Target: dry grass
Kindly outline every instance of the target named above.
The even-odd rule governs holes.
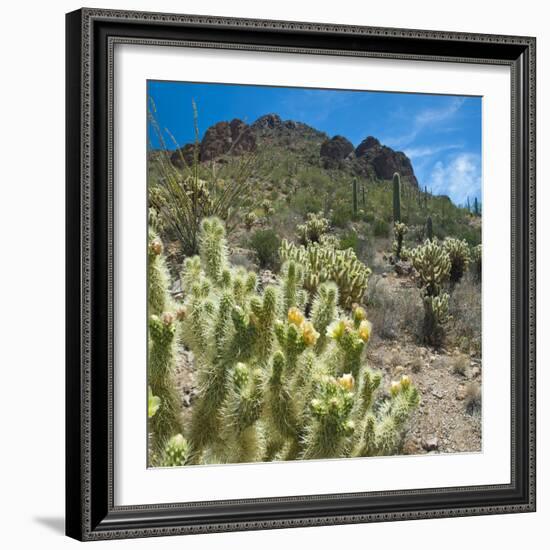
[[[469,359],[465,356],[461,355],[454,358],[452,362],[452,370],[453,374],[456,374],[462,376],[466,376],[469,366]]]
[[[481,386],[479,382],[470,382],[465,389],[465,404],[466,410],[469,414],[473,414],[481,411]]]
[[[452,325],[453,335],[457,343],[464,351],[468,352],[472,351],[478,355],[481,354],[481,288],[480,284],[475,282],[470,274],[464,276],[460,283],[456,285],[451,295],[449,306],[450,312],[453,320]]]
[[[385,279],[381,277],[371,277],[366,298],[369,310],[369,317],[375,326],[377,334],[383,339],[395,339],[405,332],[418,337],[423,317],[423,307],[418,289],[394,287]]]

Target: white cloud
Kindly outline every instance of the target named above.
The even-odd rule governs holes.
[[[426,109],[416,114],[412,121],[411,128],[409,132],[400,136],[390,137],[384,140],[387,145],[394,147],[403,147],[411,143],[417,137],[419,133],[425,129],[429,129],[433,132],[433,127],[442,122],[447,121],[453,117],[462,106],[464,102],[464,98],[453,98],[446,106],[436,109]]]
[[[436,146],[430,146],[420,147],[405,149],[404,153],[412,160],[435,155],[448,150],[459,149],[464,146],[461,144],[448,144],[450,145]]]
[[[469,196],[472,201],[474,196],[481,197],[481,164],[479,155],[468,153],[464,153],[456,156],[446,163],[439,161],[435,163],[428,181],[428,186],[435,195],[439,194],[448,195],[455,204],[464,204],[467,200]]]

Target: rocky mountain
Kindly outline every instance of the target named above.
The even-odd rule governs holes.
[[[207,162],[228,155],[236,156],[266,148],[286,149],[303,158],[304,162],[317,164],[328,170],[343,170],[368,179],[390,180],[395,172],[399,172],[402,178],[417,188],[418,184],[410,159],[403,153],[382,144],[374,136],[367,136],[356,148],[345,136],[337,135],[330,138],[327,134],[304,123],[291,120],[282,120],[279,115],[271,113],[262,116],[250,125],[239,119],[219,122],[208,129],[198,146],[198,157],[201,162]],[[192,163],[197,145],[190,142],[172,153],[171,158],[173,164],[180,167],[185,163]]]

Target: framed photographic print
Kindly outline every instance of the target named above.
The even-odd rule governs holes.
[[[534,511],[535,507],[535,38],[87,9],[67,14],[67,535],[86,540]]]

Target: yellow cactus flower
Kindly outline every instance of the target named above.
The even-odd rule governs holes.
[[[392,381],[391,385],[390,390],[391,395],[395,397],[399,392],[401,388],[401,387],[400,383],[396,381]]]
[[[348,391],[352,391],[354,387],[355,381],[353,375],[350,373],[341,376],[338,380],[339,385],[343,388]]]
[[[308,346],[313,346],[317,341],[319,337],[319,333],[315,329],[311,322],[307,321],[302,324],[302,336],[304,343]]]
[[[363,340],[366,344],[370,338],[370,337],[372,330],[372,325],[369,321],[365,320],[363,320],[360,324],[358,331],[358,334],[361,340]]]
[[[344,320],[339,320],[331,323],[327,328],[327,336],[333,339],[338,340],[343,336],[347,328],[346,324]]]
[[[411,384],[411,380],[409,376],[408,375],[404,375],[401,377],[400,384],[403,389],[405,389],[409,388]]]
[[[288,319],[289,323],[291,323],[297,326],[301,326],[305,319],[305,318],[302,312],[296,307],[291,307],[288,311]]]
[[[364,308],[356,304],[355,303],[355,307],[353,309],[353,317],[356,322],[360,322],[364,320],[366,320],[366,312]]]

